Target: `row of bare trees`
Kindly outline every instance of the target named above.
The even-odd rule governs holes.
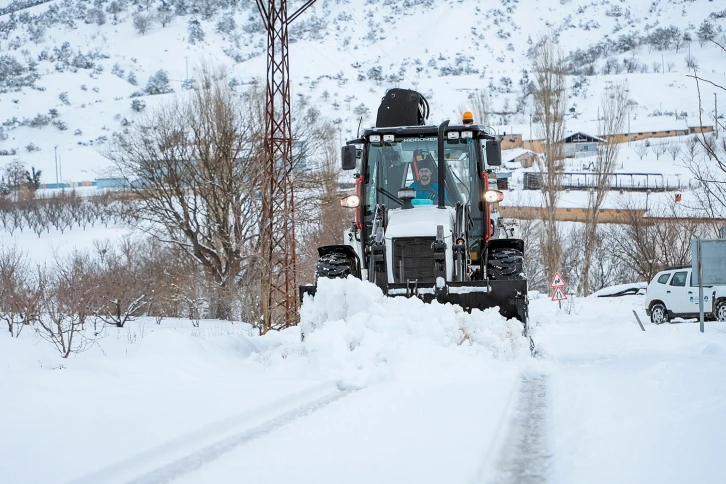
[[[159,323],[165,317],[188,318],[197,326],[200,319],[213,317],[213,302],[221,298],[228,298],[237,320],[249,318],[248,305],[243,293],[228,295],[219,293],[224,289],[207,277],[187,254],[172,245],[165,245],[151,238],[140,240],[126,239],[115,245],[108,241],[95,243],[95,249],[90,252],[77,252],[64,256],[57,256],[46,264],[32,264],[26,254],[14,247],[0,248],[0,321],[5,323],[10,334],[18,337],[27,326],[33,328],[40,336],[54,344],[64,357],[88,347],[103,326],[123,327],[129,322],[141,316],[154,316]],[[247,274],[248,279],[253,280],[254,274]]]
[[[558,222],[563,242],[563,254],[557,270],[575,287],[579,295],[587,295],[608,286],[637,281],[649,281],[665,267],[689,264],[691,260],[691,240],[697,238],[710,238],[714,236],[714,227],[684,216],[684,209],[675,203],[650,208],[648,217],[643,217],[639,206],[632,201],[625,201],[621,207],[623,218],[620,224],[598,224],[592,229],[590,224]],[[552,275],[546,268],[540,242],[545,225],[541,220],[522,221],[522,235],[528,248],[525,264],[531,289],[546,292]],[[587,251],[582,249],[589,246],[591,258],[586,260]]]
[[[32,231],[39,237],[44,233],[49,233],[52,228],[64,233],[74,227],[83,229],[100,223],[107,227],[109,223],[114,224],[119,222],[120,212],[113,208],[118,202],[112,193],[107,193],[86,197],[80,197],[74,190],[64,193],[54,194],[47,197],[20,197],[16,199],[8,197],[0,197],[0,228],[8,232],[12,235],[17,231],[22,233],[26,228]]]

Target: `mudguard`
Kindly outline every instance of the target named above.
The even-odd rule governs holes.
[[[524,256],[524,241],[521,239],[509,239],[505,238],[503,239],[490,239],[485,247],[485,251],[496,250],[496,249],[507,248],[515,249],[521,251]]]

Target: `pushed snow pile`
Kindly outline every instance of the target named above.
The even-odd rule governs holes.
[[[529,349],[527,339],[522,336],[522,323],[516,320],[507,320],[500,316],[497,309],[467,313],[457,306],[434,303],[426,304],[415,298],[386,298],[375,285],[350,277],[346,279],[320,279],[316,298],[306,298],[301,310],[300,330],[304,336],[304,341],[300,342],[300,333],[295,334],[296,338],[279,341],[259,356],[273,366],[277,364],[307,367],[307,372],[318,370],[325,377],[335,377],[352,384],[366,384],[376,380],[395,377],[421,378],[436,373],[444,373],[450,378],[465,378],[479,374],[494,361],[528,357]]]

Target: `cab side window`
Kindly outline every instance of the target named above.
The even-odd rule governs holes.
[[[661,284],[667,284],[669,277],[670,279],[671,273],[667,273],[662,275],[658,278],[657,282]]]
[[[674,274],[670,284],[672,286],[685,286],[686,284],[687,276],[687,272],[683,271],[685,272],[677,272]]]

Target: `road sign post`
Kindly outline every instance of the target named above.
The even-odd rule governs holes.
[[[692,285],[697,285],[699,293],[699,313],[700,331],[704,333],[704,297],[703,290],[704,286],[726,285],[726,239],[693,239],[691,242],[692,264]],[[711,310],[715,309],[713,306],[714,301],[710,300]]]
[[[553,289],[553,294],[551,300],[558,302],[558,306],[561,310],[561,300],[567,300],[567,296],[564,289],[567,284],[563,277],[557,271],[553,277],[550,286],[551,289]]]

